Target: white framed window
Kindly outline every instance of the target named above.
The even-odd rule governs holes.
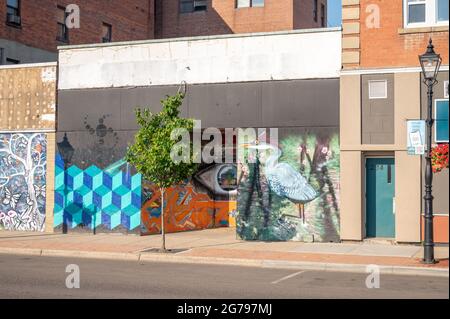
[[[449,0],[403,0],[404,14],[404,27],[423,27],[432,26],[449,25]]]
[[[435,135],[435,143],[449,143],[449,99],[436,99],[435,102],[434,109],[435,123],[434,127]]]
[[[370,80],[372,81],[368,81],[368,85],[369,99],[386,99],[387,97],[387,80]]]
[[[265,3],[265,0],[237,0],[236,3],[236,8],[260,7],[264,7]]]
[[[449,81],[447,80],[448,81],[444,81],[444,98],[448,99],[449,97]]]

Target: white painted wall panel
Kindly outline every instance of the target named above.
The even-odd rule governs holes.
[[[163,41],[159,40],[105,45],[64,47],[59,50],[59,90],[70,89],[164,85],[178,84],[185,81],[191,84],[300,79],[319,78],[338,78],[341,67],[341,31],[334,29],[320,29],[322,30],[297,31],[282,33],[268,33],[264,34],[199,38],[174,39]]]

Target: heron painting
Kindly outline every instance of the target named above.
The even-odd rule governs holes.
[[[261,151],[265,151],[269,150],[271,154],[269,156],[265,161],[265,173],[270,189],[279,196],[287,199],[298,206],[299,210],[299,217],[305,223],[305,216],[304,205],[312,201],[318,197],[318,193],[316,191],[300,173],[287,163],[279,163],[279,159],[282,154],[281,150],[275,146],[263,142],[263,143],[256,142],[255,145],[245,144],[244,147]]]
[[[286,134],[281,134],[277,143],[267,143],[265,138],[260,137],[255,141],[248,143],[240,143],[245,155],[245,161],[239,164],[238,211],[237,216],[237,233],[240,238],[246,240],[279,241],[307,241],[330,242],[339,241],[339,164],[340,160],[339,135],[331,129],[317,132],[303,132],[297,135],[291,131]]]

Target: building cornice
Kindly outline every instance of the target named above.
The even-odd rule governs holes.
[[[399,73],[419,73],[423,70],[419,67],[396,67],[394,68],[367,68],[363,69],[341,70],[341,73],[340,71],[341,76],[350,75],[359,75],[363,74],[367,75],[374,74]],[[445,65],[441,66],[440,71],[449,71],[449,65]]]

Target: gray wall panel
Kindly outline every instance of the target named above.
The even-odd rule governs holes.
[[[190,87],[188,96],[189,112],[190,117],[202,120],[202,127],[232,128],[237,127],[260,127],[262,124],[261,120],[262,116],[261,107],[261,83],[241,83],[225,84],[196,85]]]
[[[337,127],[339,123],[339,79],[328,79],[326,80],[302,80],[194,85],[189,86],[188,94],[182,109],[182,115],[201,120],[203,127],[307,127]],[[160,101],[168,94],[173,94],[178,90],[177,86],[156,86],[139,88],[115,88],[80,90],[59,90],[58,111],[58,131],[82,131],[86,129],[84,119],[87,114],[92,126],[96,124],[102,116],[108,116],[105,124],[115,130],[133,130],[137,128],[135,121],[134,110],[137,106],[148,107],[155,111],[161,110]]]
[[[164,87],[140,88],[124,88],[116,89],[120,91],[121,106],[120,110],[121,114],[121,130],[134,130],[138,128],[135,117],[135,109],[139,107],[142,108],[149,108],[154,112],[158,112],[162,109],[161,100],[167,95],[173,94],[177,92],[178,88],[177,86],[162,86]],[[182,107],[182,116],[187,117],[187,100],[185,100]]]
[[[85,120],[86,116],[89,125],[93,126],[97,125],[100,118],[107,116],[107,120],[105,125],[119,131],[121,127],[121,90],[99,89],[101,90],[86,90],[62,91],[58,92],[58,109],[57,113],[58,117],[58,130],[65,131],[81,131],[86,130]]]
[[[363,75],[361,79],[362,83],[361,102],[362,108],[361,112],[362,120],[362,144],[395,144],[394,121],[394,116],[395,112],[394,107],[395,102],[394,89],[394,74],[380,74],[378,75]],[[387,80],[387,98],[381,99],[369,99],[369,82],[375,80]]]
[[[270,127],[307,126],[305,127],[320,126],[339,126],[339,79],[328,79],[326,80],[304,80],[263,83],[262,90],[262,98],[263,126]]]

